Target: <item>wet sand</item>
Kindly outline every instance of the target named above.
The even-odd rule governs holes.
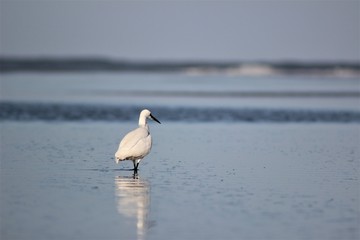
[[[167,123],[150,125],[154,142],[152,151],[140,165],[138,176],[133,177],[131,161],[116,165],[113,158],[118,142],[125,133],[135,127],[136,123],[90,122],[16,122],[6,121],[1,123],[1,239],[204,239],[359,239],[360,209],[359,185],[360,137],[359,124],[291,123],[285,124],[263,123]]]

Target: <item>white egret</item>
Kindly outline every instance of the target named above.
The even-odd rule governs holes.
[[[134,169],[135,173],[137,171],[139,163],[145,156],[149,154],[152,146],[152,139],[149,131],[149,127],[147,123],[147,118],[154,120],[160,124],[160,121],[153,116],[149,110],[145,109],[141,111],[139,118],[139,127],[125,135],[125,136],[121,141],[118,149],[115,155],[115,160],[117,164],[120,161],[129,160],[133,161]]]

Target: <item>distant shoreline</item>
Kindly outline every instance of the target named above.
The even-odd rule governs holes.
[[[212,122],[237,122],[262,123],[266,122],[279,123],[360,123],[360,112],[351,110],[330,110],[271,108],[244,108],[210,107],[180,107],[154,106],[150,108],[159,115],[167,122]],[[142,106],[134,105],[120,105],[116,106],[112,105],[96,104],[56,103],[9,101],[0,101],[0,122],[5,121],[96,121],[121,122],[136,121],[138,112],[142,109]]]
[[[293,75],[297,74],[312,75],[322,75],[346,77],[353,77],[360,76],[360,62],[297,62],[293,61],[275,62],[240,62],[230,61],[226,62],[206,61],[136,61],[118,60],[101,58],[29,58],[0,57],[0,73],[31,72],[70,72],[93,71],[135,72],[177,72],[195,75],[212,74],[224,73],[230,75],[248,75],[252,76],[273,75]]]

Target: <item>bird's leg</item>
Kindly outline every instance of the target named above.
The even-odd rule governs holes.
[[[135,160],[133,161],[134,167],[134,171],[137,172],[139,164],[141,160],[142,159],[137,159],[139,160]]]
[[[135,160],[133,162],[134,167],[133,171],[134,169],[134,174],[138,174],[137,173],[139,162]]]
[[[134,162],[136,161],[132,162],[134,163],[134,170],[133,168],[134,172],[134,176],[137,175],[138,165],[139,164]]]

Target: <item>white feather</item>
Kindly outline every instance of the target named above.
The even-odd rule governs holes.
[[[152,116],[150,111],[146,109],[140,112],[139,121],[139,127],[125,135],[125,137],[121,141],[118,149],[115,155],[115,160],[117,164],[119,161],[128,160],[132,160],[134,163],[134,167],[136,171],[138,164],[145,156],[149,154],[152,146],[152,140],[147,123],[146,119],[149,118],[154,120],[160,123],[156,118]]]

